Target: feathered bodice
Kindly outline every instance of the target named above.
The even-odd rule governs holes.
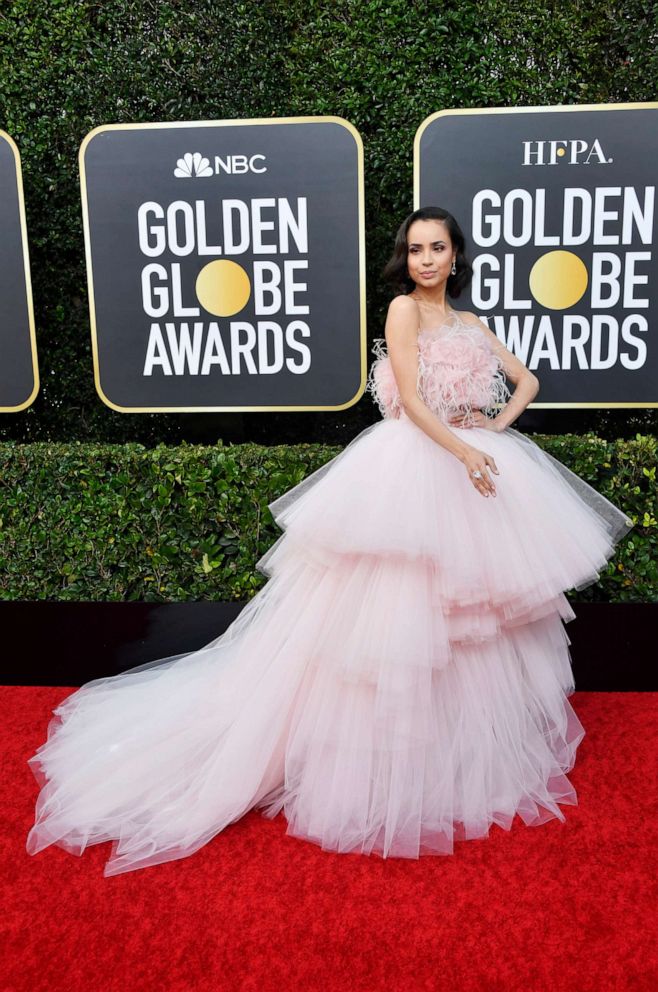
[[[435,328],[419,330],[417,339],[418,353],[417,393],[433,413],[443,421],[447,421],[450,415],[458,411],[462,413],[466,424],[474,422],[472,408],[482,410],[486,415],[498,405],[506,402],[510,395],[505,379],[501,360],[495,353],[488,337],[475,325],[466,322],[453,310],[445,323]],[[371,352],[376,356],[368,374],[366,390],[371,393],[385,419],[404,416],[397,384],[383,338],[376,338]]]

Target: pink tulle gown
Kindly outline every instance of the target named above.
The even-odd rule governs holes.
[[[269,505],[282,533],[256,565],[269,580],[224,633],[201,649],[147,663],[121,674],[91,681],[72,693],[54,710],[46,740],[28,762],[41,788],[26,848],[33,855],[52,843],[78,855],[90,844],[113,841],[104,875],[113,875],[190,855],[252,807],[271,817],[283,810],[289,834],[332,851],[407,858],[454,853],[454,841],[485,837],[494,823],[508,831],[516,813],[528,826],[566,817],[559,806],[578,802],[568,777],[584,729],[567,698],[574,688],[565,624],[575,615],[563,593],[595,582],[633,521],[533,441],[510,427],[499,434],[481,427],[453,428],[464,440],[492,455],[501,474],[493,476],[498,496],[485,498],[475,489],[462,462],[427,436],[401,409],[391,366],[380,337],[367,383],[384,417],[358,434],[339,455]],[[509,395],[497,353],[479,326],[452,310],[442,326],[419,332],[418,391],[438,418],[469,402],[489,413]]]

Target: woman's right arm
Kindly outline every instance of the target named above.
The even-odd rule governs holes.
[[[495,488],[487,470],[488,465],[498,472],[492,457],[463,441],[429,409],[417,393],[418,355],[417,337],[419,324],[419,310],[415,301],[403,294],[394,298],[389,307],[385,328],[387,350],[400,395],[400,400],[407,416],[433,440],[458,458],[466,467],[474,485],[484,495],[495,494]],[[472,472],[479,469],[482,474],[482,479],[472,479]]]

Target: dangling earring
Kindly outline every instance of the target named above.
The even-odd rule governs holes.
[[[456,269],[455,260],[453,260],[452,269],[451,268],[451,273],[453,276],[456,275]]]

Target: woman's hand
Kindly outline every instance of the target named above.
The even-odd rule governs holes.
[[[465,414],[460,412],[450,415],[448,422],[449,425],[463,428],[474,427],[481,427],[496,432],[500,432],[500,426],[491,418],[482,413],[480,409],[471,408],[471,413],[473,418],[473,422],[464,422]]]
[[[491,468],[496,474],[500,474],[493,457],[482,451],[473,447],[469,447],[464,455],[461,459],[467,470],[472,483],[479,492],[487,498],[490,494],[496,497],[496,492],[494,484],[487,469]],[[476,477],[472,474],[476,472]]]

